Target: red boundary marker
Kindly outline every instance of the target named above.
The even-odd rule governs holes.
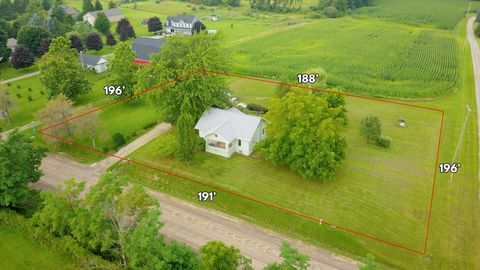
[[[287,84],[269,80],[219,72],[204,70],[199,70],[178,78],[174,80],[168,81],[133,95],[113,102],[78,115],[63,121],[39,130],[40,134],[83,148],[108,156],[114,157],[120,160],[128,162],[190,182],[218,190],[234,196],[267,206],[274,208],[283,212],[307,219],[313,221],[350,233],[355,234],[385,244],[405,250],[416,254],[425,255],[427,251],[427,247],[429,235],[432,210],[439,158],[444,118],[444,111],[439,109],[403,103],[402,102],[392,101],[346,93],[306,87],[293,84]],[[438,141],[435,166],[429,205],[429,211],[426,229],[424,246],[423,250],[417,250],[389,241],[383,240],[374,236],[360,232],[315,218],[306,215],[246,196],[196,180],[144,164],[130,159],[105,152],[83,144],[47,133],[45,131],[86,115],[106,108],[127,100],[134,98],[162,87],[163,86],[176,82],[198,73],[208,73],[239,78],[273,84],[289,86],[303,89],[311,91],[317,91],[326,93],[335,94],[398,105],[439,112],[441,113],[441,120]]]

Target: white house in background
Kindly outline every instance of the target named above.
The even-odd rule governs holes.
[[[83,17],[83,21],[90,24],[90,25],[94,25],[94,23],[97,17],[98,13],[102,12],[103,13],[105,14],[110,22],[119,22],[124,16],[122,11],[116,8],[111,8],[111,9],[95,11],[90,12],[86,13]]]
[[[80,54],[79,59],[83,67],[89,68],[95,70],[96,73],[101,73],[105,72],[108,68],[107,63],[108,65],[108,60],[102,57],[98,56],[82,54]]]
[[[201,20],[197,17],[192,15],[182,14],[183,15],[178,15],[174,17],[170,16],[169,15],[166,19],[165,26],[165,32],[169,34],[176,34],[178,33],[187,35],[191,35],[193,34],[194,26],[195,23]]]
[[[225,157],[229,157],[236,152],[246,156],[250,155],[253,151],[255,144],[264,139],[265,139],[265,127],[264,120],[260,117],[246,114],[235,108],[231,108],[226,110],[215,108],[211,108],[204,112],[195,127],[199,132],[199,136],[203,138],[206,143],[206,147],[205,151]]]
[[[7,43],[7,47],[11,49],[12,53],[13,53],[16,47],[18,46],[17,41],[15,38],[8,38]]]

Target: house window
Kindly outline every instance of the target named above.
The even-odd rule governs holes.
[[[238,146],[241,146],[241,140],[238,140]]]
[[[208,143],[209,146],[217,148],[226,149],[226,143],[218,141],[210,140]]]
[[[265,128],[262,129],[262,134],[265,134]]]

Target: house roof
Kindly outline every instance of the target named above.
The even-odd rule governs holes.
[[[14,38],[9,38],[7,41],[7,46],[8,48],[12,48],[17,46],[17,40]]]
[[[204,112],[195,126],[195,129],[199,130],[200,136],[203,137],[214,133],[231,143],[235,139],[239,139],[249,141],[251,141],[256,130],[263,118],[246,114],[235,108],[231,108],[226,110],[215,108],[211,108]]]
[[[133,43],[131,47],[131,49],[135,52],[136,56],[136,59],[145,60],[150,60],[150,54],[154,53],[158,53],[161,51],[161,47],[166,43],[165,39],[152,38],[144,37],[137,37]]]
[[[166,20],[172,22],[178,22],[182,21],[186,23],[190,23],[190,24],[194,22],[195,18],[198,20],[197,16],[185,14],[180,14],[182,15],[172,16],[168,16]]]
[[[101,62],[106,62],[107,60],[99,56],[83,54],[80,54],[79,59],[79,61],[85,65],[91,66],[95,66]]]
[[[87,14],[89,14],[96,18],[98,13],[102,12],[108,17],[116,16],[121,15],[123,15],[123,12],[120,10],[116,8],[110,8],[112,9],[102,10],[94,11],[86,13]]]
[[[80,13],[76,8],[65,5],[60,5],[60,6],[63,10],[65,14],[70,15],[76,15]],[[51,14],[53,8],[49,8],[51,9],[48,12],[48,14]]]

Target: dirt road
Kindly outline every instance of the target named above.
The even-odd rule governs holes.
[[[311,269],[333,270],[338,269],[346,270],[359,268],[355,262],[345,258],[337,256],[328,251],[283,236],[222,213],[188,203],[153,190],[147,190],[151,195],[159,200],[162,213],[160,219],[165,225],[160,231],[166,235],[167,239],[175,239],[195,248],[198,248],[210,240],[221,240],[228,244],[238,247],[244,255],[252,259],[252,266],[256,269],[262,269],[266,264],[279,260],[279,246],[282,241],[287,240],[302,252],[311,257]],[[34,185],[39,188],[55,189],[55,186],[72,177],[78,180],[87,181],[87,187],[95,184],[101,174],[117,161],[111,157],[95,164],[89,165],[77,163],[65,156],[57,154],[49,154],[43,161],[41,167],[44,173],[43,179]],[[160,124],[118,152],[119,156],[125,156],[137,149],[161,133],[170,128],[169,124]]]

